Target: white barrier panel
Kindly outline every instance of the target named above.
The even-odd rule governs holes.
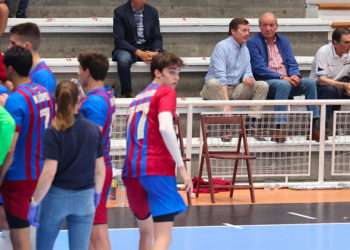
[[[251,114],[246,117],[248,129],[248,138],[251,152],[257,155],[257,159],[254,163],[253,172],[254,176],[265,177],[277,176],[284,177],[287,183],[290,176],[311,177],[312,160],[311,155],[312,151],[318,153],[318,164],[317,175],[314,181],[322,185],[325,181],[325,168],[329,161],[325,159],[325,152],[332,152],[332,171],[328,170],[330,175],[337,176],[350,174],[350,168],[347,163],[350,162],[349,152],[350,138],[350,111],[343,111],[335,114],[334,130],[335,135],[325,138],[326,126],[326,105],[337,105],[350,106],[350,100],[265,100],[257,101],[253,100],[231,101],[205,101],[198,98],[178,98],[178,110],[187,128],[185,141],[187,158],[191,159],[195,155],[199,155],[201,142],[200,138],[191,136],[196,128],[193,121],[198,119],[198,114],[205,112],[221,112],[223,105],[229,104],[241,113]],[[115,99],[118,111],[113,127],[112,136],[113,134],[111,153],[116,161],[116,167],[121,170],[125,151],[125,135],[127,108],[132,99]],[[261,119],[258,123],[250,118],[252,113],[247,107],[254,106],[268,106],[272,108],[277,105],[288,105],[290,111],[283,114],[288,116],[286,128],[287,140],[283,143],[278,143],[271,141],[271,132],[275,130],[276,119],[281,113],[273,111],[260,111]],[[312,113],[307,111],[295,111],[296,106],[317,105],[321,107],[320,128],[320,142],[311,141]],[[227,177],[227,170],[228,163],[223,162],[217,163],[217,176]],[[230,145],[222,142],[218,134],[211,142],[216,147],[226,147]],[[258,133],[260,138],[256,138]],[[239,173],[244,175],[244,171]],[[344,181],[348,180],[344,176]]]

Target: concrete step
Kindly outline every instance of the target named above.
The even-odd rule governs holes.
[[[239,16],[254,17],[266,11],[273,11],[280,17],[305,17],[305,0],[284,0],[286,1],[274,0],[259,1],[253,0],[215,0],[194,0],[190,1],[184,0],[152,0],[148,3],[158,8],[161,17],[181,17],[185,16],[190,17],[230,17]],[[31,0],[28,10],[29,17],[81,17],[98,16],[109,17],[113,16],[113,12],[114,8],[126,2],[126,0],[38,0]]]
[[[177,88],[178,92],[178,96],[184,97],[199,96],[199,93],[204,83],[204,77],[207,71],[210,58],[206,57],[186,57],[182,58],[186,66],[182,70],[181,79]],[[77,78],[78,66],[79,65],[76,58],[48,58],[44,60],[53,71],[59,80]],[[142,62],[136,62],[132,68],[132,79],[134,92],[137,93],[144,89],[147,84],[152,80],[149,71],[149,66]],[[110,60],[110,67],[106,82],[111,85],[115,86],[118,94],[120,89],[119,80],[117,73],[116,63]],[[299,56],[301,57],[296,57],[303,75],[308,75],[310,70],[313,57],[307,57]]]
[[[37,23],[40,27],[42,34],[41,53],[43,57],[76,57],[78,53],[84,50],[95,50],[110,56],[114,46],[112,31],[112,26],[113,22],[112,18],[56,18],[52,19],[9,19],[9,28],[18,23],[26,21],[31,21]],[[181,56],[191,57],[210,56],[213,48],[218,41],[224,39],[227,35],[227,27],[230,19],[224,18],[161,18],[161,29],[164,36],[164,48],[174,52]],[[313,18],[308,19],[302,18],[279,19],[279,30],[288,36],[292,43],[295,55],[314,56],[317,49],[328,41],[328,34],[331,30],[331,22]],[[258,20],[255,18],[249,19],[251,25],[251,29],[253,33],[258,31]],[[0,42],[0,48],[4,49],[7,47],[8,35],[7,32],[4,37]]]

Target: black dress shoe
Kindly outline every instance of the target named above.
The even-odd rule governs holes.
[[[136,96],[134,94],[130,92],[131,93],[122,94],[121,97],[124,98],[133,98]]]

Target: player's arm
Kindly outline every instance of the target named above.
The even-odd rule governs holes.
[[[187,174],[181,154],[179,146],[177,140],[176,134],[174,129],[173,118],[172,114],[169,112],[161,112],[158,116],[159,126],[159,130],[163,140],[168,150],[172,157],[175,162],[181,176],[182,176],[185,185],[186,191],[190,191],[192,188],[192,182],[190,176]]]
[[[17,142],[19,135],[19,134],[20,133],[16,132],[13,137],[10,149],[0,170],[0,186],[1,186],[5,176],[6,176],[6,174],[13,161],[13,158]]]
[[[57,171],[58,162],[59,161],[50,159],[45,159],[44,164],[43,170],[39,178],[39,180],[32,198],[32,201],[36,203],[40,203],[47,193],[52,184],[53,181]]]
[[[95,176],[95,192],[98,193],[102,193],[103,186],[105,178],[105,167],[104,160],[103,156],[96,159]]]
[[[16,124],[16,131],[13,137],[11,146],[8,154],[6,158],[0,174],[0,185],[1,185],[6,174],[13,161],[13,159],[20,131],[23,124],[25,109],[23,106],[23,101],[22,97],[21,97],[16,94],[10,94],[6,102],[5,107],[14,120]]]

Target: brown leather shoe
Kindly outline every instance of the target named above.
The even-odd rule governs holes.
[[[312,140],[315,140],[313,141],[319,142],[320,140],[320,133],[319,129],[314,128],[312,131]]]
[[[271,137],[271,141],[273,141],[279,143],[283,143],[285,142],[287,138],[286,137],[285,131],[284,131],[280,129],[276,129],[273,133]]]

